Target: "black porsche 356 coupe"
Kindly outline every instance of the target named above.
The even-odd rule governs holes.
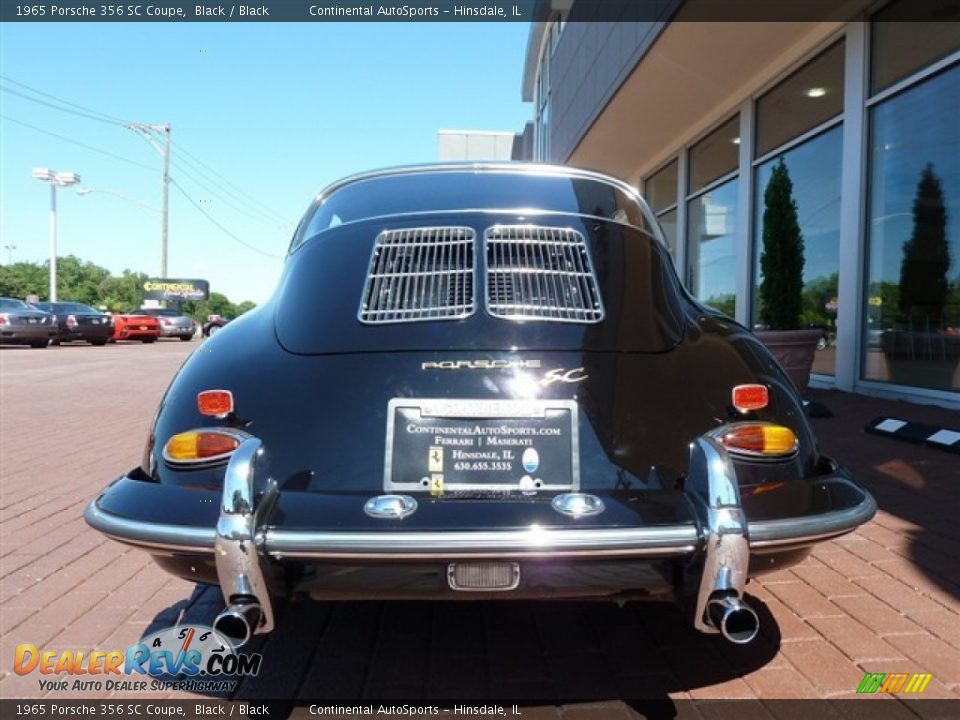
[[[332,185],[315,199],[294,236],[278,288],[270,301],[224,328],[182,366],[161,403],[141,464],[110,484],[86,509],[87,522],[112,538],[146,549],[165,570],[192,581],[220,584],[227,605],[214,627],[237,645],[274,628],[277,600],[302,595],[325,599],[392,598],[583,598],[675,600],[689,606],[694,627],[743,644],[756,636],[758,619],[743,597],[748,577],[802,561],[813,543],[851,531],[873,517],[876,502],[837,463],[819,453],[795,388],[770,354],[748,329],[691,297],[679,282],[649,207],[628,184],[592,172],[529,164],[461,164],[402,168],[355,176]]]

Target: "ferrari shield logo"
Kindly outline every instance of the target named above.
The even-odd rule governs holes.
[[[431,473],[443,473],[443,448],[439,446],[430,446],[428,453],[428,471]]]

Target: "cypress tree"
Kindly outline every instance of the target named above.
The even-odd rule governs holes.
[[[946,232],[947,218],[941,182],[935,173],[932,164],[928,163],[921,174],[913,204],[913,229],[910,239],[904,242],[900,276],[900,310],[907,317],[927,317],[936,325],[940,322],[949,292],[947,274],[950,263],[950,258]]]
[[[799,224],[797,205],[793,197],[793,189],[787,166],[782,157],[773,170],[764,193],[764,210],[762,222],[762,252],[760,258],[760,265],[763,277],[759,290],[760,305],[759,312],[761,323],[771,330],[793,330],[799,328],[803,306],[804,243]]]

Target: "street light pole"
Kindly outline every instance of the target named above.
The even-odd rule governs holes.
[[[11,243],[4,246],[4,248],[7,252],[8,256],[8,265],[12,265],[12,254],[14,250],[15,250],[17,246]]]
[[[56,188],[61,187],[66,187],[80,183],[80,175],[74,172],[58,172],[49,168],[34,168],[31,174],[34,178],[50,184],[51,198],[49,221],[50,248],[49,297],[50,302],[57,302],[57,227],[56,204]]]
[[[57,302],[57,229],[56,206],[56,182],[51,180],[50,185],[51,204],[50,208],[49,227],[50,260],[49,279],[49,296],[50,302]]]

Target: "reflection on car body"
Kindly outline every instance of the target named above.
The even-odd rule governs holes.
[[[678,281],[659,229],[644,201],[627,184],[591,172],[526,164],[418,166],[372,173],[340,182],[318,195],[293,238],[279,286],[272,300],[239,318],[188,360],[173,381],[151,432],[142,463],[111,484],[87,507],[87,522],[115,539],[146,549],[164,569],[186,579],[220,584],[227,606],[215,626],[238,642],[271,630],[278,598],[543,598],[670,599],[689,605],[694,626],[742,644],[756,636],[758,618],[743,599],[747,578],[801,561],[815,542],[851,531],[874,515],[875,501],[841,467],[818,452],[795,389],[767,350],[745,327],[694,300]]]

